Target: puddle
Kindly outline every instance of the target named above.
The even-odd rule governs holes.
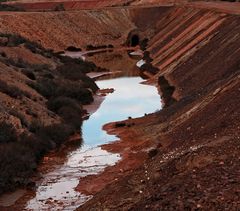
[[[62,53],[63,56],[68,56],[74,58],[81,58],[84,62],[86,60],[86,56],[84,56],[86,53],[79,51],[74,52],[70,51],[66,51],[63,55]]]
[[[147,63],[142,59],[141,60],[137,62],[136,66],[140,68],[142,66]]]

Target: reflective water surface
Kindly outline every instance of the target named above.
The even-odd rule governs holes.
[[[61,155],[61,162],[54,162],[59,160],[59,152],[53,155],[53,161],[50,165],[49,160],[44,161],[41,165],[48,171],[41,171],[40,167],[41,179],[36,182],[37,189],[33,193],[26,190],[31,197],[27,197],[27,200],[24,199],[22,206],[27,210],[73,210],[91,198],[91,196],[87,196],[76,191],[75,189],[83,177],[100,173],[108,166],[115,165],[121,158],[119,154],[113,154],[101,149],[101,145],[119,139],[112,135],[108,135],[102,128],[106,123],[123,120],[129,117],[140,117],[147,113],[151,113],[157,110],[161,109],[161,101],[156,87],[142,84],[143,79],[137,76],[140,74],[138,68],[132,68],[131,63],[127,62],[122,64],[125,69],[118,74],[108,75],[104,77],[101,76],[102,80],[97,81],[98,88],[103,89],[113,88],[114,92],[107,95],[97,110],[93,113],[89,110],[92,114],[89,118],[83,122],[82,129],[82,134],[83,144],[74,148],[69,149]],[[4,196],[4,204],[0,202],[0,206],[9,206],[17,203],[24,193],[20,191]],[[71,53],[71,57],[77,58],[87,56],[80,52],[75,53]],[[144,61],[142,60],[137,63],[137,67],[143,65]],[[93,76],[98,77],[95,72]],[[102,98],[99,95],[96,99]]]
[[[102,89],[110,88],[114,88],[114,92],[108,95],[101,105],[101,106],[95,113],[91,115],[89,119],[83,123],[83,127],[82,128],[84,144],[90,146],[100,145],[110,141],[116,140],[115,136],[108,135],[103,129],[102,131],[102,126],[110,122],[123,120],[129,117],[138,117],[142,116],[146,113],[153,112],[158,109],[161,109],[161,102],[156,87],[142,84],[141,83],[143,80],[139,77],[124,77],[108,80],[98,81],[97,84]]]
[[[119,154],[113,154],[101,149],[100,145],[104,144],[111,141],[118,140],[115,136],[107,134],[102,128],[104,124],[115,121],[123,120],[129,117],[138,117],[142,116],[146,113],[153,112],[161,107],[160,97],[157,91],[156,87],[140,84],[143,80],[139,77],[122,77],[114,79],[104,80],[96,82],[101,89],[112,88],[116,91],[110,94],[108,94],[98,110],[91,115],[89,119],[84,121],[82,126],[83,142],[83,146],[70,153],[65,163],[57,168],[53,171],[43,176],[43,180],[39,182],[35,197],[28,202],[26,209],[31,210],[45,210],[49,209],[54,210],[72,210],[80,205],[90,198],[92,196],[87,196],[75,191],[75,187],[78,185],[80,178],[89,175],[97,174],[105,169],[105,167],[113,165],[121,159]]]

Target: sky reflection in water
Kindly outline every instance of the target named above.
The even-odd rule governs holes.
[[[99,109],[93,114],[92,114],[88,120],[84,121],[82,128],[84,144],[90,147],[103,144],[112,141],[117,140],[116,136],[108,135],[105,131],[101,130],[103,125],[110,122],[123,120],[129,117],[140,117],[147,113],[151,113],[162,107],[159,94],[156,87],[142,84],[139,84],[144,80],[139,77],[124,77],[120,78],[98,81],[97,83],[100,89],[110,88],[114,88],[114,93],[108,95],[101,105]]]
[[[112,141],[117,140],[116,136],[111,136],[102,130],[102,126],[107,123],[115,121],[127,119],[129,116],[134,117],[138,117],[142,116],[146,113],[151,113],[158,109],[161,109],[161,102],[156,87],[140,84],[143,80],[139,77],[125,77],[121,78],[98,81],[97,84],[101,89],[110,88],[114,88],[115,92],[107,96],[99,108],[88,120],[84,121],[82,129],[83,133],[83,146],[70,153],[65,163],[52,171],[44,175],[42,180],[38,182],[37,186],[36,195],[32,199],[27,202],[26,210],[32,210],[36,211],[41,210],[74,210],[82,204],[92,196],[87,196],[78,192],[75,189],[82,177],[89,175],[93,175],[103,171],[106,167],[115,165],[121,158],[119,154],[113,154],[104,150],[96,146]]]

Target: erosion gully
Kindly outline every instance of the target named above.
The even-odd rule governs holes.
[[[82,140],[78,137],[71,140],[63,147],[59,151],[50,153],[45,157],[38,170],[38,174],[34,180],[36,181],[36,188],[33,190],[18,190],[13,193],[3,195],[0,199],[0,205],[3,210],[73,210],[89,200],[93,196],[85,195],[75,190],[78,184],[81,183],[81,178],[91,175],[96,175],[103,171],[108,166],[112,166],[121,160],[120,154],[114,154],[102,149],[101,145],[118,140],[116,136],[107,134],[102,128],[106,123],[118,121],[130,118],[141,117],[147,113],[151,113],[162,108],[161,101],[157,88],[153,86],[143,84],[143,79],[139,76],[139,72],[127,65],[120,74],[90,73],[89,76],[99,78],[96,82],[101,90],[110,90],[110,93],[101,92],[95,96],[95,104],[86,107],[90,115],[87,119],[83,121],[82,129]],[[75,57],[87,58],[87,53],[78,52],[73,53],[68,53],[68,55]],[[136,62],[136,66],[141,66],[144,62],[135,58]],[[139,54],[136,51],[131,53],[133,56]],[[104,75],[104,79],[100,77]]]

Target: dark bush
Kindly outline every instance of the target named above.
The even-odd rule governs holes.
[[[54,144],[55,143],[52,143],[50,139],[41,139],[35,135],[31,135],[23,133],[20,137],[21,143],[21,144],[25,146],[31,151],[32,151],[35,157],[37,162],[41,161],[40,160],[47,152],[55,147]]]
[[[38,119],[34,119],[28,127],[29,131],[33,133],[36,133],[43,127],[43,123],[39,120]]]
[[[24,9],[20,7],[16,7],[11,5],[3,4],[0,3],[0,11],[24,11]]]
[[[105,45],[95,46],[91,45],[87,45],[86,50],[95,50],[108,48],[110,46],[111,48],[112,45],[107,45],[109,46]]]
[[[67,97],[61,96],[59,97],[50,99],[47,104],[48,105],[48,109],[52,110],[53,112],[58,113],[59,110],[63,107],[71,107],[75,109],[76,110],[82,111],[80,110],[82,110],[82,106],[75,100]]]
[[[115,126],[116,128],[121,127],[125,127],[126,125],[126,123],[124,122],[118,122],[120,123],[116,123]]]
[[[10,191],[20,185],[29,185],[29,178],[36,169],[39,162],[44,155],[49,151],[60,145],[69,138],[69,136],[73,134],[74,130],[73,128],[67,125],[63,124],[57,124],[44,127],[38,129],[36,135],[24,134],[20,135],[18,142],[4,143],[0,144],[0,194],[6,191]]]
[[[8,95],[13,98],[20,98],[24,96],[28,97],[29,99],[30,97],[29,93],[26,92],[17,88],[17,87],[10,85],[9,85],[4,81],[0,80],[0,92],[2,92]]]
[[[2,57],[6,58],[7,56],[5,52],[2,52],[0,53]]]
[[[82,122],[81,118],[83,114],[83,110],[81,105],[76,100],[66,97],[58,97],[54,99],[50,99],[48,102],[48,108],[56,113],[62,117],[66,123],[70,124],[75,127],[74,128],[78,129],[81,127],[82,123]]]
[[[30,86],[42,95],[48,99],[62,96],[74,99],[82,103],[83,104],[88,104],[92,102],[93,100],[92,92],[89,90],[85,88],[80,84],[77,82],[67,81],[67,80],[61,83],[59,81],[58,84],[55,80],[47,79],[40,79],[36,81],[38,82],[36,83],[28,83],[29,87]]]
[[[80,110],[75,109],[74,107],[68,106],[64,106],[60,108],[58,112],[58,116],[59,114],[64,120],[67,124],[71,124],[74,128],[80,130],[80,128],[82,124],[82,118],[83,112]]]
[[[54,75],[50,73],[45,73],[41,76],[44,78],[50,79],[54,79]]]
[[[73,135],[75,131],[71,126],[64,124],[53,124],[55,125],[51,125],[44,127],[40,128],[40,130],[36,132],[37,137],[38,137],[43,140],[50,140],[54,142],[57,146],[59,146],[65,141],[72,135]]]
[[[1,168],[0,175],[0,193],[3,193],[5,191],[10,191],[17,186],[22,185],[27,185],[29,182],[28,177],[36,170],[37,166],[37,162],[36,157],[31,149],[27,145],[20,143],[22,142],[17,142],[15,143],[1,144],[0,147],[0,170]]]
[[[82,51],[82,50],[83,49],[72,46],[70,46],[65,50],[73,52],[77,52]]]
[[[72,98],[82,103],[83,104],[88,104],[92,102],[93,102],[93,98],[92,93],[91,91],[87,89],[82,87],[82,85],[76,82],[76,83],[69,82],[59,87],[58,86],[57,92],[57,96],[64,96],[70,98]]]
[[[45,78],[47,79],[38,79],[36,83],[28,83],[28,85],[34,89],[42,95],[48,99],[54,96],[57,96],[57,92],[58,86],[55,82],[54,80],[49,79]]]
[[[82,66],[78,64],[73,63],[71,64],[65,64],[58,67],[57,70],[64,78],[72,80],[81,80],[85,75],[85,70]]]
[[[23,45],[33,53],[38,53],[39,50],[37,49],[42,49],[42,48],[39,44],[35,42],[28,41]]]
[[[8,124],[4,122],[0,122],[0,144],[4,143],[15,142],[17,140],[17,136],[16,131],[12,125],[10,124]]]
[[[36,72],[49,71],[50,67],[49,65],[45,64],[30,64],[26,65],[26,66]]]
[[[80,72],[86,73],[96,71],[98,70],[98,68],[93,62],[85,61],[84,61],[80,59],[68,57],[69,56],[56,55],[60,60],[63,64],[66,64],[70,66],[71,65],[78,65],[78,69],[82,71]],[[75,67],[76,69],[76,66]]]
[[[34,73],[33,72],[33,71],[25,69],[21,71],[23,72],[22,73],[30,79],[32,80],[36,80],[36,77]]]
[[[93,90],[92,91],[96,92],[98,89],[98,88],[94,81],[86,75],[85,75],[84,71],[84,67],[82,65],[76,64],[71,64],[69,65],[63,65],[57,68],[57,71],[61,73],[62,76],[66,79],[73,80],[71,81],[76,81],[80,80],[84,82],[85,86],[85,88],[89,88]]]
[[[28,127],[26,126],[28,126],[28,122],[25,116],[23,115],[25,114],[20,113],[18,110],[14,109],[10,109],[8,113],[13,116],[17,118],[21,121],[22,126]]]
[[[54,9],[54,11],[65,11],[65,8],[63,3],[59,3]]]
[[[22,59],[19,59],[15,60],[11,58],[7,58],[1,61],[8,66],[12,66],[20,68],[26,68],[28,66],[26,62]]]
[[[7,46],[11,47],[20,46],[18,45],[22,44],[26,42],[26,39],[18,35],[14,35],[14,33],[12,36],[12,34],[8,36],[8,44]]]

